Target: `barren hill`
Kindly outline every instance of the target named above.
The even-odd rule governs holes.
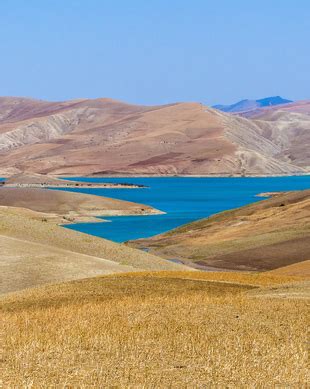
[[[183,266],[167,261],[153,255],[126,247],[103,239],[84,234],[47,222],[40,213],[29,209],[0,206],[0,271],[1,275],[0,294],[37,286],[38,285],[85,278],[104,274],[143,270],[182,270]]]
[[[226,211],[210,217],[177,228],[169,232],[146,239],[129,242],[133,247],[149,248],[152,253],[167,258],[178,259],[195,267],[255,271],[271,270],[310,259],[310,190],[301,191],[278,194],[269,199],[230,211]]]
[[[0,175],[7,175],[20,172],[49,173],[57,175],[116,174],[161,174],[242,175],[295,174],[309,172],[309,153],[305,146],[309,143],[310,116],[303,107],[302,112],[287,111],[285,116],[278,119],[266,117],[253,120],[218,111],[196,103],[182,103],[151,107],[132,105],[108,99],[78,100],[63,102],[48,102],[19,98],[0,98]]]

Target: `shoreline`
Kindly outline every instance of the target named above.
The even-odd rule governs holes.
[[[71,225],[94,223],[101,223],[110,222],[110,220],[106,220],[105,217],[138,216],[146,216],[167,214],[166,212],[152,207],[149,210],[147,205],[145,209],[141,208],[140,212],[132,212],[125,210],[116,210],[92,211],[84,213],[71,212],[65,216],[55,215],[47,218],[51,220],[64,227]],[[72,184],[67,185],[65,180],[65,182],[57,184],[53,183],[26,183],[16,184],[14,183],[1,186],[4,188],[29,189],[33,188],[38,190],[46,188],[54,189],[73,188],[79,189],[88,188],[107,188],[111,189],[130,188],[148,188],[148,186],[122,183],[110,183],[104,183],[100,184],[80,181],[72,181]],[[177,176],[136,176],[134,177],[162,178],[169,177],[180,178],[184,177],[187,178],[200,178],[211,177],[209,176]],[[255,197],[266,198],[280,194],[282,192],[262,192],[255,194]],[[288,175],[284,176],[276,176],[279,177],[299,177],[295,175],[291,176]],[[116,200],[111,192],[110,200]],[[226,177],[212,176],[212,178],[228,178]],[[309,174],[300,176],[300,177],[309,176]],[[256,178],[258,177],[251,176],[247,178]],[[239,176],[235,177],[228,177],[230,178],[239,178]],[[80,177],[83,178],[92,178],[90,177]],[[103,179],[108,177],[104,176]]]
[[[285,177],[298,177],[309,176],[310,172],[296,172],[298,173],[276,174],[253,174],[249,175],[237,174],[177,174],[119,174],[94,174],[80,175],[72,173],[73,174],[59,174],[55,175],[58,179],[65,178],[65,179],[72,178],[167,178],[230,178],[262,178]],[[6,179],[11,177],[13,175],[3,174],[0,173],[0,177]],[[122,183],[125,185],[132,186],[131,184]],[[142,185],[136,185],[139,187],[146,187]]]

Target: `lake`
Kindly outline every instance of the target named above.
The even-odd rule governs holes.
[[[155,235],[169,230],[186,223],[212,215],[221,211],[242,206],[262,199],[254,195],[263,192],[298,190],[310,188],[310,176],[292,176],[287,177],[231,178],[207,178],[189,177],[123,178],[71,178],[76,181],[95,182],[123,182],[144,185],[148,188],[130,189],[89,189],[69,188],[65,190],[116,198],[146,204],[167,213],[162,215],[142,216],[126,216],[104,217],[109,223],[82,223],[65,226],[68,228],[119,242]]]

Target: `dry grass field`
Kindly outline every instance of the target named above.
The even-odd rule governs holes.
[[[305,388],[310,377],[307,369],[309,345],[306,332],[307,321],[306,292],[302,297],[290,291],[298,289],[306,291],[307,282],[297,277],[259,274],[184,272],[150,272],[106,276],[31,289],[3,297],[1,301],[2,345],[2,386],[8,388],[140,388],[248,388],[252,387],[265,388]],[[285,294],[276,292],[285,289]]]

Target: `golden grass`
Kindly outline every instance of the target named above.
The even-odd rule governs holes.
[[[274,285],[293,281],[291,277],[283,277],[235,273],[159,272],[100,277],[29,290],[7,296],[1,302],[4,335],[3,372],[3,387],[32,388],[131,388],[264,387],[286,386],[305,387],[309,379],[307,368],[307,339],[305,331],[307,321],[305,300],[292,298],[251,297],[264,288],[247,285]]]
[[[271,272],[258,273],[248,272],[210,272],[194,271],[196,272],[188,271],[161,271],[157,272],[143,272],[144,275],[150,277],[186,279],[197,280],[201,280],[223,282],[245,285],[256,286],[271,286],[293,282],[303,281],[305,279],[299,276],[281,275],[274,274]],[[135,272],[130,273],[123,273],[118,275],[119,279],[121,277],[131,278],[130,277],[138,277],[141,273]]]

